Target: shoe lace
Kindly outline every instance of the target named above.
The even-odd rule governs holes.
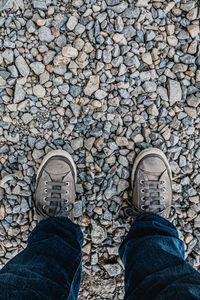
[[[166,191],[167,190],[163,187],[160,186],[166,183],[165,182],[164,180],[151,180],[145,179],[147,180],[142,180],[141,179],[140,184],[142,187],[140,191],[142,195],[141,200],[143,203],[140,208],[135,207],[133,208],[129,208],[125,209],[125,211],[126,215],[131,216],[135,216],[139,214],[143,214],[145,212],[150,212],[157,213],[161,215],[167,210],[165,209],[171,208],[173,211],[172,216],[169,217],[172,218],[174,217],[176,211],[174,206],[173,205],[169,205],[167,206],[163,203],[161,202],[165,200],[165,196],[160,195]]]
[[[46,180],[45,185],[49,186],[53,186],[50,188],[46,188],[44,191],[45,194],[50,193],[51,197],[44,197],[43,200],[43,202],[47,203],[48,201],[50,204],[43,205],[43,208],[47,214],[50,214],[52,210],[55,213],[53,214],[58,214],[64,212],[65,214],[69,214],[73,208],[73,203],[71,202],[67,199],[61,196],[64,194],[65,196],[69,194],[69,190],[66,190],[62,189],[62,187],[67,186],[69,186],[69,182],[61,182],[51,181],[47,181]]]

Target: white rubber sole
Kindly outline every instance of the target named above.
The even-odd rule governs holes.
[[[144,157],[151,154],[155,154],[160,156],[164,160],[167,165],[169,169],[170,175],[171,180],[172,178],[172,174],[170,165],[167,158],[164,153],[160,149],[151,147],[143,150],[139,153],[134,162],[131,177],[131,184],[133,189],[133,184],[135,176],[135,173],[139,163]]]
[[[72,165],[74,169],[75,175],[75,184],[77,181],[77,173],[76,166],[71,155],[66,151],[64,150],[53,150],[48,153],[48,154],[44,156],[43,160],[39,168],[37,173],[36,180],[37,181],[39,174],[44,165],[51,157],[57,156],[59,156],[57,155],[62,156],[68,159]]]

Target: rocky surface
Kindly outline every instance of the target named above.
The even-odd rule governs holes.
[[[189,263],[196,268],[200,268],[200,224],[199,205],[200,179],[199,173],[200,147],[200,67],[199,24],[200,13],[197,0],[151,0],[126,1],[114,0],[95,0],[31,1],[14,0],[1,2],[0,25],[0,194],[0,261],[1,267],[21,250],[26,247],[27,237],[36,224],[36,219],[32,199],[35,175],[44,155],[53,149],[64,149],[71,153],[77,165],[78,171],[77,200],[75,212],[77,223],[81,225],[85,238],[83,249],[83,281],[80,293],[80,299],[123,299],[124,292],[123,283],[124,276],[122,264],[118,256],[118,248],[130,226],[131,220],[124,218],[124,210],[131,196],[129,188],[131,167],[136,154],[142,149],[152,146],[162,149],[166,154],[172,167],[174,200],[177,211],[175,223],[179,230],[181,239],[185,241],[186,257]]]

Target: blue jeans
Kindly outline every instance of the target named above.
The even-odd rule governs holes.
[[[83,240],[83,236],[81,230],[78,225],[73,224],[69,219],[62,217],[55,217],[40,222],[32,232],[28,240],[27,248],[20,253],[9,262],[0,272],[0,299],[9,300],[22,300],[51,299],[56,300],[67,299],[72,300],[77,299],[81,280],[81,248]],[[183,300],[200,299],[200,274],[191,267],[184,259],[184,243],[178,239],[178,234],[176,229],[171,223],[159,216],[154,214],[146,214],[137,218],[119,249],[119,253],[125,267],[125,300],[142,299],[179,299]]]

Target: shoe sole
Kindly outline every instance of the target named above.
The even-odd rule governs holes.
[[[160,156],[163,159],[167,166],[169,170],[170,176],[171,181],[172,179],[172,174],[170,165],[167,158],[164,153],[160,149],[151,147],[143,150],[139,153],[134,162],[131,177],[131,185],[133,189],[133,186],[135,175],[136,170],[140,161],[146,156],[151,154],[155,154]]]
[[[51,158],[55,156],[62,156],[68,159],[73,167],[75,175],[75,184],[77,181],[77,173],[76,166],[71,155],[66,151],[64,150],[53,150],[48,153],[48,154],[44,156],[43,160],[38,170],[36,178],[36,182],[37,182],[39,175],[41,171],[41,170],[46,162]]]

